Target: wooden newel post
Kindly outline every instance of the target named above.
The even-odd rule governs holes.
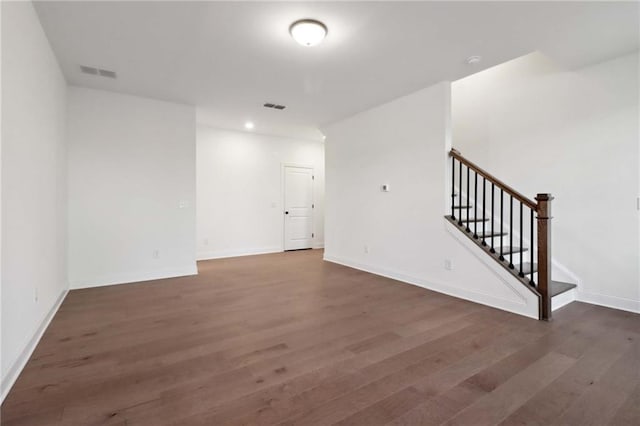
[[[540,310],[540,319],[550,321],[552,316],[551,305],[551,294],[550,290],[551,284],[551,264],[552,260],[551,249],[551,202],[553,198],[551,194],[542,193],[537,195],[535,198],[537,202],[537,235],[538,265],[537,269],[538,273],[538,284],[537,288],[542,298],[542,302]]]

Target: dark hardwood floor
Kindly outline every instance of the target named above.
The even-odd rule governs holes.
[[[640,315],[575,302],[556,312],[553,323],[540,322],[322,261],[322,253],[316,250],[199,262],[199,276],[71,291],[2,407],[2,425],[356,425],[640,425]]]

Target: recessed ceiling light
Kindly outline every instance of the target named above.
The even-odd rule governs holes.
[[[466,59],[466,63],[470,65],[474,65],[480,63],[483,57],[475,55],[473,56],[471,56]]]
[[[320,43],[324,39],[327,34],[327,27],[322,22],[311,19],[303,19],[295,22],[290,26],[289,30],[292,37],[295,41],[304,46],[314,46]]]
[[[246,122],[244,126],[246,128],[244,129],[250,130],[254,128],[254,123],[252,122]]]

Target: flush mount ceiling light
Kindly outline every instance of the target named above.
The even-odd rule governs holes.
[[[289,31],[293,39],[300,44],[308,47],[317,45],[324,39],[328,31],[326,26],[322,22],[311,19],[303,19],[295,22],[290,26]]]
[[[250,130],[252,130],[254,127],[254,123],[252,122],[246,122],[244,125],[245,129]]]

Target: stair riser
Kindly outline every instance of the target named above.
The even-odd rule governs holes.
[[[500,236],[494,236],[493,239],[490,237],[485,237],[484,240],[488,245],[494,244],[493,245],[496,249],[501,246],[506,246],[510,245],[510,240],[508,235],[504,235]],[[514,247],[519,245],[519,239],[516,239],[514,235],[513,243]],[[474,229],[473,224],[469,224],[470,233],[473,237]],[[527,248],[529,247],[528,242],[523,241],[523,246]],[[529,255],[527,255],[523,261],[529,261]],[[481,226],[479,226],[478,230],[479,234],[482,231]],[[479,235],[478,240],[483,240]],[[485,227],[485,231],[489,229]]]
[[[493,236],[493,246],[495,247],[512,245],[511,244],[510,236],[508,234],[500,236]],[[520,240],[518,235],[514,233],[513,238],[513,246],[520,246]],[[475,223],[463,223],[463,226],[468,226],[471,231],[471,235],[473,235],[475,228]],[[522,246],[530,249],[530,243],[528,239],[523,239]],[[482,232],[482,222],[478,222],[477,232],[480,233]],[[490,223],[485,223],[485,231],[490,232],[491,230]],[[484,239],[487,244],[491,244],[491,237],[487,236]],[[525,263],[530,261],[530,254],[526,254],[524,259]],[[494,231],[497,232],[498,231],[498,227],[494,225]],[[508,230],[503,230],[503,232],[508,232]],[[530,253],[529,250],[524,253]],[[534,251],[534,256],[536,252],[538,251]]]
[[[490,216],[484,218],[479,214],[477,218],[478,222],[478,229],[479,231],[483,222],[487,231],[491,229],[492,222]],[[466,224],[467,217],[466,214],[466,210],[463,209],[463,215],[459,216],[456,208],[456,221],[462,218],[463,224]],[[473,214],[473,211],[471,211],[469,217],[470,223],[469,221],[470,226],[475,224],[474,220],[476,219]],[[497,222],[493,222],[494,231],[499,231],[500,227]],[[509,232],[508,224],[502,228],[502,232]],[[514,229],[514,240],[518,234],[518,229]],[[525,228],[525,236],[529,237],[528,236],[528,232]],[[483,219],[488,219],[484,222]]]
[[[573,289],[558,295],[553,296],[551,301],[552,305],[552,312],[576,300],[577,298],[577,289]]]

